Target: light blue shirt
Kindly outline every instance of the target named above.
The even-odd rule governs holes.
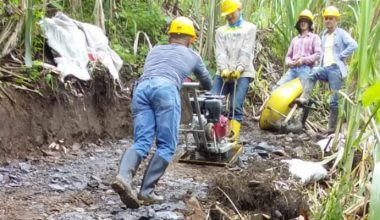
[[[333,50],[335,61],[339,68],[343,78],[347,76],[347,72],[346,59],[351,55],[352,55],[358,46],[356,41],[344,30],[340,28],[337,27],[333,33],[335,35],[334,39]],[[323,66],[324,50],[325,45],[326,41],[327,30],[325,30],[322,35],[321,39],[321,43],[322,55],[320,59],[320,65]]]

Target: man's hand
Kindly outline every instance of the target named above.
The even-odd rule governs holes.
[[[296,62],[292,61],[288,63],[288,67],[292,68],[292,67],[296,66],[293,64]]]
[[[230,74],[232,72],[226,69],[221,72],[221,77],[224,81],[228,81],[230,78]]]
[[[233,70],[230,74],[230,78],[231,80],[235,80],[239,79],[241,74],[240,71],[236,70],[234,72]]]
[[[297,59],[294,63],[294,66],[299,66],[303,65],[303,61],[302,58]]]

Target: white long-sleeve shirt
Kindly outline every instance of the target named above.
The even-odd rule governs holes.
[[[217,64],[218,74],[222,71],[226,69],[231,71],[238,70],[241,72],[241,77],[246,77],[255,78],[255,70],[253,65],[255,42],[256,44],[256,37],[257,27],[253,24],[249,22],[243,20],[241,25],[238,27],[231,27],[227,24],[217,29],[215,38],[216,42],[215,55]]]

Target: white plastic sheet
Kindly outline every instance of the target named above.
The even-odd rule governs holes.
[[[299,179],[302,183],[306,184],[311,182],[315,182],[324,179],[327,175],[327,170],[319,163],[307,161],[305,161],[298,159],[293,159],[289,160],[283,160],[281,161],[289,164],[289,172],[295,177]]]
[[[52,18],[43,18],[39,23],[45,35],[48,45],[58,53],[60,57],[55,57],[54,59],[61,74],[60,79],[62,82],[66,76],[72,75],[81,80],[86,81],[92,79],[87,66],[90,61],[99,61],[106,67],[107,67],[114,80],[119,81],[119,75],[118,73],[122,66],[123,62],[119,56],[108,46],[108,40],[101,29],[94,25],[77,21],[60,12],[59,12]]]

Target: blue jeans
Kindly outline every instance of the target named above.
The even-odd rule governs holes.
[[[297,67],[289,68],[288,70],[281,78],[276,84],[274,88],[272,90],[284,84],[285,83],[290,81],[298,77],[300,78],[301,82],[302,86],[309,75],[311,71],[311,67],[307,65],[302,65]]]
[[[134,143],[132,147],[144,158],[147,156],[152,146],[154,138],[156,137],[156,141],[157,149],[156,153],[161,157],[167,161],[170,162],[176,150],[177,140],[179,130],[181,109],[179,92],[175,84],[165,78],[155,77],[151,77],[140,81],[134,91],[132,102],[132,110],[134,126]]]
[[[225,95],[230,94],[230,100],[229,98],[230,106],[230,113],[229,117],[231,120],[233,116],[234,117],[233,119],[238,121],[241,122],[243,118],[243,107],[245,98],[248,91],[249,85],[251,81],[251,78],[245,77],[240,77],[237,81],[235,100],[235,103],[234,100],[234,81],[230,81],[226,82],[223,88],[223,91],[221,91],[223,84],[223,79],[218,75],[216,75],[214,79],[213,89],[212,87],[211,93],[215,95]],[[234,115],[232,115],[233,107],[233,102],[235,107]]]
[[[340,90],[342,86],[343,82],[342,74],[341,73],[339,67],[335,64],[330,66],[324,67],[317,67],[313,68],[309,76],[309,79],[315,81],[319,80],[321,81],[328,82],[329,84],[330,89],[332,92],[332,94],[330,98],[330,108],[338,108],[338,90]]]

